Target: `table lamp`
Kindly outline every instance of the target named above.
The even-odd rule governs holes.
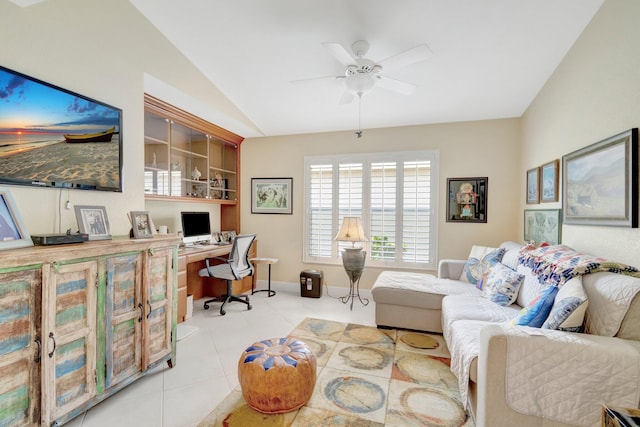
[[[344,217],[340,230],[334,239],[338,241],[347,241],[352,242],[352,246],[344,248],[342,255],[343,266],[350,280],[350,290],[348,295],[339,298],[344,303],[351,301],[351,311],[353,307],[353,302],[356,296],[365,307],[369,303],[369,299],[359,297],[359,281],[364,269],[366,254],[360,246],[355,246],[356,242],[364,242],[369,241],[365,236],[360,217]]]

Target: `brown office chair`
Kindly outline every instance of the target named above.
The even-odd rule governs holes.
[[[209,277],[222,279],[227,281],[227,292],[219,298],[214,298],[204,302],[204,309],[208,309],[211,302],[223,302],[220,308],[220,315],[226,315],[224,308],[226,304],[233,301],[245,303],[249,311],[252,308],[247,295],[233,295],[233,281],[241,279],[254,274],[253,266],[249,261],[249,250],[256,236],[255,234],[248,234],[246,235],[239,235],[235,237],[231,251],[228,258],[217,257],[205,259],[206,267],[199,271],[199,276],[204,277]],[[210,265],[210,260],[219,260],[225,263],[214,265]]]

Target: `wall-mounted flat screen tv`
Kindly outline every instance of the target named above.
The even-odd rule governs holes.
[[[106,104],[0,66],[0,184],[21,185],[49,188],[60,188],[122,192],[122,110]]]

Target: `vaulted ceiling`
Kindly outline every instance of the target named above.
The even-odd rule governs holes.
[[[129,0],[133,5],[187,57],[254,123],[257,130],[253,136],[307,133],[462,121],[517,117],[522,115],[605,0],[232,0]],[[428,58],[402,67],[391,67],[393,61],[384,63],[379,74],[387,78],[387,85],[381,86],[379,79],[371,91],[349,103],[344,103],[346,54],[356,40],[366,40],[370,47],[364,56],[374,64],[419,45]],[[398,79],[402,89],[413,88],[412,94],[402,94],[390,89]],[[25,6],[41,0],[10,0]],[[345,50],[324,43],[339,43]]]

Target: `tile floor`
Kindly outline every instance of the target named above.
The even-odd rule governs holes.
[[[71,427],[133,426],[138,427],[182,427],[195,426],[204,418],[238,385],[237,374],[237,361],[246,346],[261,339],[286,336],[306,317],[312,317],[375,326],[374,312],[375,306],[369,290],[362,290],[361,295],[370,299],[369,305],[365,307],[356,300],[351,311],[348,304],[344,304],[335,298],[348,292],[343,288],[324,287],[322,298],[301,298],[298,284],[284,283],[272,283],[272,288],[278,293],[269,299],[266,292],[255,293],[251,298],[253,310],[247,311],[245,305],[238,303],[229,304],[226,308],[227,313],[224,317],[219,315],[219,304],[213,304],[209,310],[203,310],[203,300],[194,301],[193,317],[182,324],[181,331],[197,329],[192,334],[179,340],[177,347],[177,362],[173,369],[163,366],[66,424]],[[258,289],[266,285],[259,281]]]

